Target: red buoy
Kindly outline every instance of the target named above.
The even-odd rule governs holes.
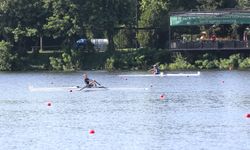
[[[250,118],[250,114],[246,114],[246,118]]]
[[[95,129],[94,131],[93,129],[89,131],[89,134],[95,134]]]
[[[50,107],[52,105],[51,102],[48,102],[47,105],[48,106]]]
[[[161,96],[160,94],[160,99],[163,100],[164,100],[166,96],[164,95],[166,94],[162,94]]]

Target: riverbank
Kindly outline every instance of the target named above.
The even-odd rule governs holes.
[[[44,70],[66,71],[89,70],[106,70],[110,71],[121,70],[147,70],[152,67],[153,64],[158,64],[161,71],[168,70],[180,70],[215,69],[227,70],[228,69],[250,69],[250,57],[249,52],[239,53],[238,51],[234,52],[225,51],[221,52],[205,52],[201,51],[197,52],[171,52],[167,50],[159,49],[142,48],[140,49],[126,49],[113,51],[99,52],[89,52],[77,50],[66,50],[60,53],[43,53],[35,52],[37,53],[16,54],[12,54],[7,45],[0,51],[4,52],[0,57],[0,71],[13,71]]]
[[[105,53],[85,53],[80,55],[82,56],[78,58],[71,53],[65,53],[58,55],[50,56],[52,55],[44,56],[46,55],[41,55],[42,58],[36,58],[36,60],[43,60],[41,61],[34,61],[30,63],[42,66],[41,68],[31,67],[32,69],[57,70],[71,71],[78,70],[106,70],[110,71],[121,70],[148,70],[154,64],[158,64],[161,71],[170,70],[186,70],[209,69],[218,69],[222,70],[241,69],[250,69],[250,58],[248,53],[233,53],[229,54],[225,52],[223,53],[217,53],[213,52],[207,53],[202,52],[196,53],[171,53],[167,50],[155,49],[139,49],[137,50],[115,51],[111,54]]]

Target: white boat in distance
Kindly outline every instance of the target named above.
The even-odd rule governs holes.
[[[200,71],[196,72],[198,73],[171,73],[165,74],[162,72],[159,74],[130,74],[118,75],[121,77],[159,77],[157,76],[162,77],[169,76],[176,77],[181,76],[179,77],[184,76],[184,77],[195,76],[200,76]]]

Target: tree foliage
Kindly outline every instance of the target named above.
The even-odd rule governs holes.
[[[221,7],[223,2],[223,0],[197,0],[198,4],[197,8],[203,10],[214,10]]]
[[[44,37],[53,44],[53,40],[57,41],[60,45],[60,46],[69,51],[74,48],[75,41],[80,38],[107,38],[109,41],[109,50],[114,50],[116,45],[121,45],[121,47],[132,47],[135,45],[140,45],[140,47],[160,48],[164,48],[168,40],[169,11],[190,11],[191,9],[206,10],[211,10],[227,8],[237,8],[246,9],[250,7],[250,4],[248,0],[0,0],[0,40],[8,41],[14,51],[20,59],[26,56],[26,51],[31,50],[31,46],[39,45],[39,37]],[[132,36],[135,40],[130,40]],[[135,39],[135,33],[138,33]],[[124,29],[123,33],[120,29]]]
[[[115,32],[115,28],[117,27],[124,26],[128,26],[132,24],[133,23],[133,19],[135,12],[134,6],[135,0],[92,0],[87,2],[87,7],[86,8],[88,15],[89,13],[88,19],[88,23],[89,27],[93,32],[93,36],[98,38],[98,34],[100,37],[99,31],[104,31],[110,43],[109,45],[109,49],[114,50],[114,43],[113,39]]]
[[[167,16],[168,18],[169,2],[168,0],[142,0],[140,6],[142,7],[140,8],[141,14],[139,22],[139,27],[142,28],[150,28],[154,29],[155,28],[159,28],[167,24],[168,21]],[[143,31],[138,34],[138,39],[141,47],[153,47],[159,39],[158,40],[159,36],[158,30],[141,30]]]
[[[250,8],[250,4],[249,0],[238,0],[238,7],[243,9]]]
[[[167,34],[168,27],[168,12],[181,10],[188,11],[191,9],[210,10],[225,8],[232,8],[236,7],[245,9],[250,6],[248,0],[164,0],[83,0],[12,0],[0,0],[0,39],[11,42],[16,50],[21,49],[25,49],[29,43],[29,39],[39,39],[36,37],[43,36],[51,37],[55,39],[63,39],[62,45],[70,47],[77,38],[108,38],[110,42],[110,49],[114,49],[113,37],[118,33],[116,29],[121,28],[129,28],[137,26],[137,19],[138,21],[138,28],[146,29],[139,33],[137,37],[141,47],[156,47],[162,44],[158,41],[167,41],[167,36],[161,36]],[[149,28],[154,30],[145,30]]]
[[[65,0],[53,0],[55,1],[48,0],[44,0],[44,6],[47,10],[49,14],[48,19],[47,17],[46,22],[43,27],[43,28],[48,36],[52,36],[54,39],[59,38],[63,38],[66,45],[71,43],[73,41],[72,38],[82,31],[82,27],[80,21],[81,20],[80,15],[81,13],[79,8],[83,5],[78,4],[77,1]]]
[[[12,62],[14,58],[12,54],[11,53],[11,47],[10,43],[4,41],[0,41],[0,71],[10,71],[12,68]]]

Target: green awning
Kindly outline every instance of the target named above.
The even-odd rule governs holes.
[[[223,13],[211,13],[205,12],[207,13],[201,13],[198,12],[194,13],[185,13],[173,15],[170,16],[170,26],[184,26],[197,25],[216,24],[250,24],[250,12],[248,13],[234,13],[225,12]]]

